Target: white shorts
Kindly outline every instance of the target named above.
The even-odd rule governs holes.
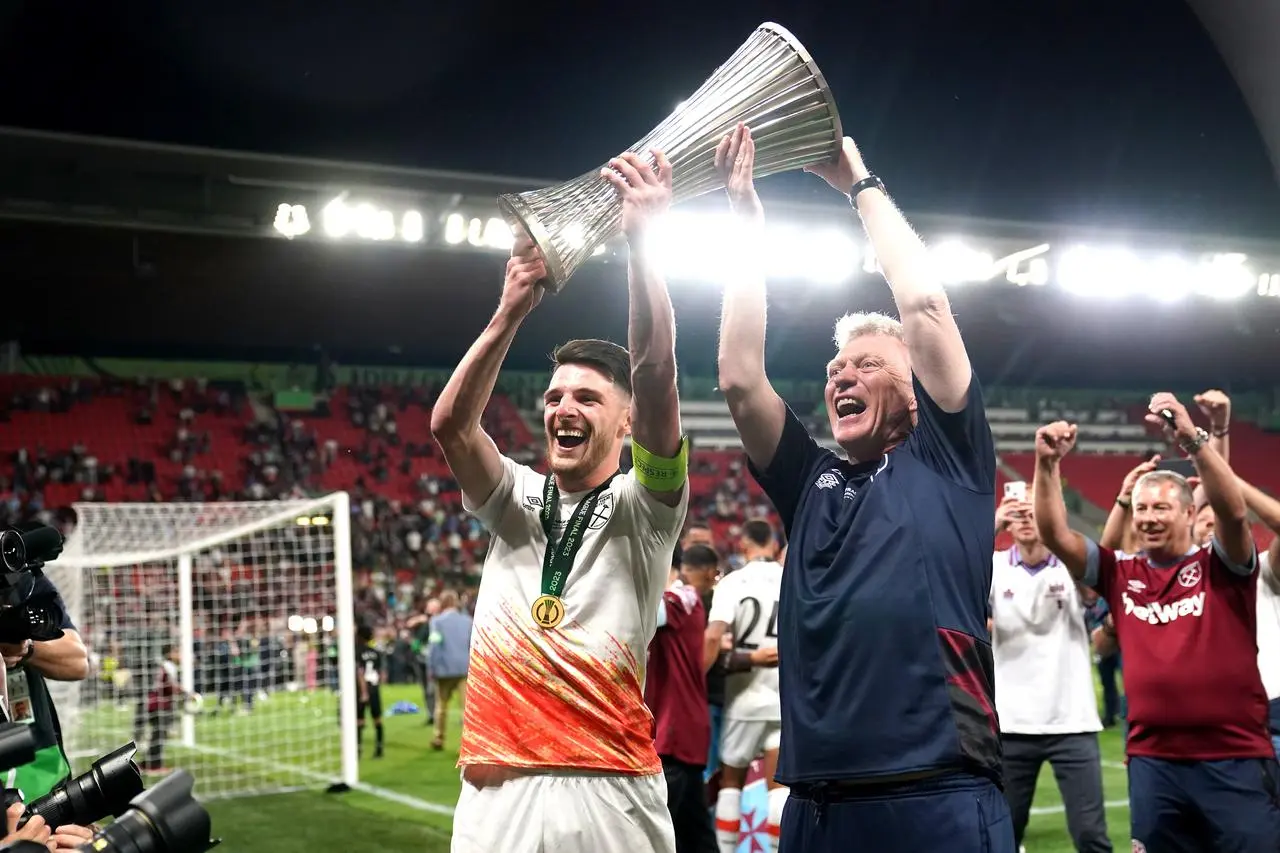
[[[743,720],[724,718],[722,725],[720,760],[723,765],[734,768],[745,768],[764,752],[779,749],[781,734],[781,721],[753,720]]]
[[[675,835],[667,804],[667,788],[664,775],[620,776],[550,773],[517,777],[500,784],[479,789],[464,780],[454,817],[450,853],[675,853]]]

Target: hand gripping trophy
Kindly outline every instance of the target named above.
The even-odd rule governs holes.
[[[822,162],[834,162],[841,150],[843,134],[834,100],[823,76],[803,45],[788,31],[775,23],[765,23],[677,110],[629,150],[650,161],[653,148],[664,152],[674,171],[673,201],[677,203],[724,188],[714,169],[713,154],[720,140],[741,122],[750,127],[756,145],[755,174],[757,178]],[[527,193],[502,195],[498,200],[501,213],[514,232],[527,234],[539,248],[547,269],[546,290],[556,294],[592,252],[619,232],[621,213],[615,190],[594,169],[565,183]]]

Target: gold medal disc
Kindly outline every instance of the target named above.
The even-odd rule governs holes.
[[[547,594],[543,594],[532,604],[531,613],[534,620],[541,628],[552,629],[558,626],[563,620],[565,613],[563,602],[559,597]]]

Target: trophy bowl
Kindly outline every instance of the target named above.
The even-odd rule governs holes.
[[[763,23],[705,83],[658,126],[629,148],[652,166],[651,149],[661,150],[672,164],[674,204],[725,187],[714,169],[714,152],[723,137],[742,123],[750,127],[756,149],[754,175],[758,178],[823,162],[835,162],[841,151],[843,133],[838,112],[826,80],[806,49],[788,30],[775,23]],[[525,232],[540,250],[548,271],[542,286],[556,294],[594,251],[620,232],[621,208],[615,189],[601,178],[598,167],[564,183],[529,192],[503,195],[497,199],[501,214],[514,233]]]

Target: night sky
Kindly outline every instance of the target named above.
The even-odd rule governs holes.
[[[831,83],[847,130],[906,209],[1039,221],[1123,224],[1268,237],[1280,235],[1280,191],[1257,129],[1230,75],[1192,12],[1180,0],[862,0],[846,3],[525,3],[512,13],[496,2],[256,0],[8,3],[0,7],[0,123],[198,145],[556,179],[583,172],[646,133],[765,20],[777,20],[803,40]],[[800,197],[821,191],[813,178],[786,176],[769,180],[765,193]]]

